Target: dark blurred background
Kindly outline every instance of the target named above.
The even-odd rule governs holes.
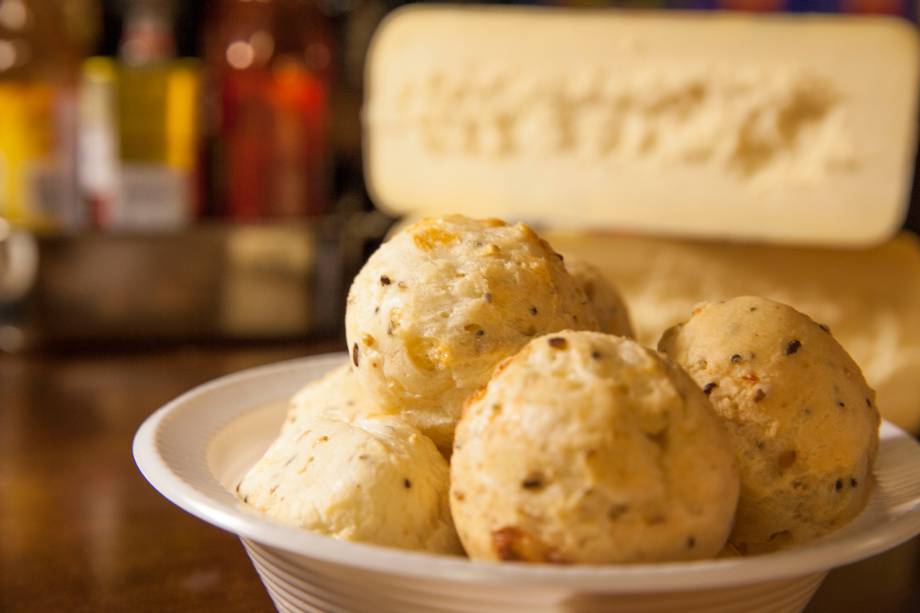
[[[379,21],[400,2],[381,0],[0,0],[0,352],[44,345],[218,339],[253,340],[336,336],[341,332],[342,299],[352,274],[384,235],[392,220],[373,209],[362,179],[360,116],[363,66],[368,43]],[[583,7],[622,6],[632,9],[884,13],[915,19],[916,5],[905,0],[688,0],[613,3],[590,0],[563,4]],[[911,227],[920,225],[920,207],[913,207]]]

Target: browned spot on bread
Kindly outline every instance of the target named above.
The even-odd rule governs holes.
[[[440,246],[445,246],[457,241],[457,235],[436,226],[429,226],[414,233],[412,237],[416,247],[424,251],[428,251]]]
[[[521,488],[529,490],[534,490],[541,489],[544,484],[544,477],[539,473],[530,473],[521,481]]]
[[[608,518],[613,521],[617,520],[624,514],[629,510],[629,506],[625,504],[613,504],[608,510]]]
[[[566,349],[568,345],[566,339],[562,337],[550,337],[547,342],[550,346],[556,349]]]
[[[518,561],[523,559],[519,551],[520,543],[525,537],[523,532],[518,528],[511,526],[507,526],[496,530],[493,530],[491,534],[493,550],[499,559],[505,561]]]
[[[500,560],[507,561],[541,561],[550,563],[563,564],[568,562],[556,549],[549,547],[534,536],[516,526],[506,526],[492,531],[491,535],[493,551]]]
[[[797,458],[797,454],[795,450],[787,450],[780,454],[777,460],[778,465],[781,470],[785,470],[791,467],[795,462]]]

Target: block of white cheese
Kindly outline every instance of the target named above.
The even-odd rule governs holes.
[[[789,16],[560,10],[535,8],[412,7],[394,12],[379,29],[369,52],[364,115],[367,178],[376,203],[393,212],[431,215],[451,213],[528,219],[553,225],[634,230],[659,234],[803,244],[866,245],[890,238],[904,220],[916,147],[916,116],[919,50],[916,30],[906,22],[887,17]]]
[[[775,247],[556,232],[543,232],[554,248],[567,256],[577,257],[597,265],[621,292],[629,308],[638,341],[654,348],[665,329],[689,318],[694,305],[744,295],[758,295],[786,303],[826,325],[861,368],[868,382],[877,390],[877,406],[884,417],[913,432],[920,432],[920,243],[914,235],[905,233],[881,246],[857,250]]]

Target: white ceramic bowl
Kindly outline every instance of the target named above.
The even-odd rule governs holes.
[[[846,528],[806,546],[768,555],[686,563],[589,567],[484,563],[341,541],[276,524],[239,503],[229,491],[277,435],[286,409],[285,398],[346,359],[343,353],[299,360],[244,371],[198,387],[161,408],[140,427],[134,442],[134,457],[144,476],[161,494],[193,515],[239,536],[279,611],[372,611],[376,612],[439,611],[665,611],[698,612],[759,611],[799,611],[804,607],[830,569],[880,553],[920,533],[920,448],[913,438],[887,422],[882,425],[880,453],[874,470],[877,483],[866,511]]]

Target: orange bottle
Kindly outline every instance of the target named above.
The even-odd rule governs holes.
[[[211,199],[220,203],[220,212],[238,220],[317,215],[328,210],[331,165],[328,138],[328,110],[330,55],[326,20],[311,3],[303,0],[263,0],[258,2],[224,0],[218,4],[205,33],[208,80],[208,114],[211,118]]]

